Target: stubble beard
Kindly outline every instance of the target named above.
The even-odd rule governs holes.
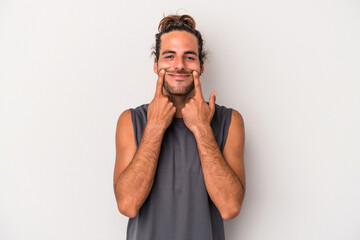
[[[180,96],[185,96],[189,94],[194,88],[194,81],[193,81],[187,85],[182,87],[174,87],[169,84],[165,76],[164,81],[164,87],[167,92],[171,95]]]

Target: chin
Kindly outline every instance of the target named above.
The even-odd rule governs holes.
[[[172,95],[179,96],[185,96],[191,93],[194,88],[194,82],[192,82],[189,84],[188,85],[179,87],[180,86],[175,87],[170,85],[166,80],[164,83],[164,87],[167,92]]]

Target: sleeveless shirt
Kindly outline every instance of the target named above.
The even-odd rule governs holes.
[[[205,185],[200,161],[195,138],[191,131],[187,128],[182,118],[175,118],[165,132],[163,138],[153,185],[150,193],[137,215],[133,218],[129,218],[127,230],[127,240],[225,240],[223,220],[218,210],[208,195]],[[211,125],[215,138],[222,153],[225,144],[231,119],[232,109],[216,105],[214,114]],[[138,147],[147,122],[147,112],[148,104],[144,104],[134,109],[130,109],[134,132],[135,140]]]

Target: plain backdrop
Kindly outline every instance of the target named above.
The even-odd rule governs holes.
[[[217,104],[235,108],[244,116],[246,130],[245,158],[247,178],[247,192],[241,213],[237,218],[225,222],[227,239],[256,240],[319,240],[360,240],[360,106],[360,2],[356,0],[294,0],[180,1],[49,0],[0,0],[0,240],[125,239],[127,219],[118,212],[113,192],[112,179],[115,156],[115,129],[117,120],[122,111],[151,101],[155,90],[156,76],[153,72],[153,59],[150,54],[158,24],[164,14],[180,12],[192,15],[197,22],[197,28],[202,32],[209,55],[202,78],[203,94],[207,99],[212,90],[217,90]]]

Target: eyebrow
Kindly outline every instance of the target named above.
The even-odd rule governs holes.
[[[176,52],[172,50],[165,50],[165,51],[161,53],[161,55],[170,54],[175,54]],[[194,51],[185,51],[184,54],[189,54],[197,56],[197,53]]]
[[[191,54],[197,56],[197,53],[193,51],[186,51],[185,54]]]

